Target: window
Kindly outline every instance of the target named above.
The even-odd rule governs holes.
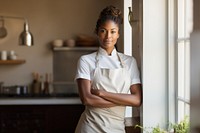
[[[192,30],[193,23],[192,12],[192,0],[177,0],[175,12],[176,12],[175,16],[176,20],[176,25],[175,25],[177,29],[176,34],[176,60],[176,73],[177,77],[176,94],[176,121],[180,121],[184,119],[185,116],[189,116],[190,114],[190,34]]]

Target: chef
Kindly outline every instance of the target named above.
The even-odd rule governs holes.
[[[119,28],[122,23],[121,11],[117,8],[113,6],[109,6],[102,10],[96,24],[95,32],[98,37],[100,45],[98,50],[96,52],[86,55],[81,56],[78,62],[77,69],[76,77],[75,78],[77,82],[79,90],[79,94],[82,102],[85,106],[85,109],[81,116],[79,121],[77,125],[75,133],[125,133],[125,126],[124,122],[125,112],[125,107],[130,106],[137,107],[141,105],[141,85],[140,80],[139,73],[136,61],[134,57],[130,56],[120,53],[116,50],[115,46],[119,37]]]

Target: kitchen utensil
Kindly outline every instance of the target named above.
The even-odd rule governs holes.
[[[0,19],[1,23],[0,32],[0,38],[3,38],[7,36],[7,31],[4,25],[4,19]]]
[[[7,95],[20,95],[21,92],[19,91],[21,90],[20,87],[21,86],[5,86],[1,89],[3,90],[2,94]]]
[[[20,92],[21,90],[20,94],[24,95],[28,94],[28,86],[20,86]]]

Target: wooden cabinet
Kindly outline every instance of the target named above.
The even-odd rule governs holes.
[[[84,105],[2,105],[1,107],[0,105],[1,110],[0,111],[0,133],[74,133],[76,126],[80,116],[84,109]]]

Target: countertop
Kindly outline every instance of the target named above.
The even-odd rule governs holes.
[[[0,97],[0,105],[67,105],[78,104],[82,104],[79,97]]]

